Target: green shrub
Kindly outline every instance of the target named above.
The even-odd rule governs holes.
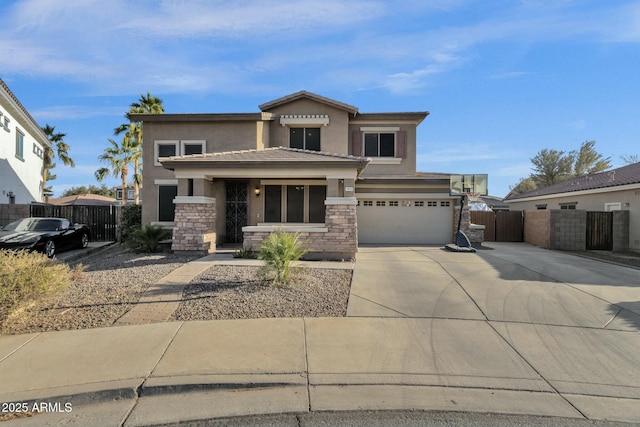
[[[159,225],[154,225],[146,224],[141,227],[133,231],[126,242],[127,246],[136,251],[141,252],[158,252],[160,248],[160,242],[171,237],[171,231],[166,229]]]
[[[256,251],[249,249],[243,247],[237,250],[233,253],[233,257],[235,258],[252,259],[257,259],[258,255]]]
[[[267,277],[271,275],[273,283],[277,285],[284,285],[289,283],[290,277],[290,273],[293,261],[298,260],[301,256],[310,251],[303,248],[299,239],[301,233],[288,233],[278,229],[262,241],[260,249],[258,253],[258,259],[265,260],[264,272]]]
[[[36,252],[0,250],[0,321],[21,305],[35,301],[41,298],[53,295],[64,290],[81,272],[82,266],[71,269],[68,265],[51,260],[46,255]]]
[[[128,204],[121,207],[120,224],[120,242],[126,242],[134,232],[140,228],[142,223],[141,218],[141,205]]]

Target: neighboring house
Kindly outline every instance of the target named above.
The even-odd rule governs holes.
[[[45,148],[50,146],[48,139],[38,124],[4,82],[0,78],[0,204],[25,204],[42,201],[42,172],[44,163],[43,156]]]
[[[494,211],[503,210],[509,210],[509,206],[508,203],[504,202],[502,198],[494,196],[480,196],[478,201],[485,203],[490,209]]]
[[[640,162],[608,171],[592,174],[569,180],[547,187],[519,194],[511,194],[505,199],[511,210],[547,210],[558,209],[596,211],[609,211],[624,210],[629,211],[629,249],[640,251]]]
[[[173,227],[173,250],[213,251],[216,245],[229,243],[257,249],[261,240],[276,228],[300,232],[305,244],[320,258],[353,258],[359,243],[378,244],[445,244],[451,242],[454,230],[454,206],[460,198],[449,195],[450,174],[416,172],[416,127],[428,116],[429,112],[360,113],[356,107],[305,91],[301,91],[260,105],[258,113],[130,115],[134,120],[143,122],[145,139],[142,198],[142,221]]]
[[[135,199],[135,190],[133,184],[128,184],[126,189],[127,193],[127,202],[130,204],[134,203]],[[123,201],[123,192],[121,187],[115,187],[114,189],[116,194],[116,198],[121,205]],[[142,192],[140,187],[139,198],[139,202],[142,203]]]
[[[90,206],[116,206],[120,203],[114,198],[96,194],[84,194],[80,195],[65,196],[58,198],[49,198],[48,203],[59,206],[75,205]]]

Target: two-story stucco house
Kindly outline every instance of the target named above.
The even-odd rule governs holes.
[[[356,107],[305,91],[301,91],[260,105],[257,113],[131,115],[132,119],[144,122],[144,177],[142,219],[144,223],[157,223],[173,227],[173,250],[213,251],[216,245],[230,243],[256,249],[263,238],[276,228],[300,232],[306,246],[314,251],[311,255],[326,258],[346,259],[354,257],[359,243],[390,244],[445,244],[451,242],[455,220],[453,210],[458,198],[449,195],[449,174],[416,172],[416,128],[427,116],[429,112],[360,113]]]
[[[44,162],[43,157],[45,148],[50,146],[48,139],[40,127],[29,113],[5,83],[0,78],[0,204],[25,204],[42,201],[42,171]]]

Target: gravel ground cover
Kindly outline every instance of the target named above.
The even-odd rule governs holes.
[[[346,315],[347,306],[352,274],[352,270],[338,270],[307,268],[300,269],[295,275],[291,285],[282,287],[270,285],[261,280],[260,267],[214,266],[197,277],[186,287],[179,307],[172,316],[172,320],[194,320],[239,319],[277,317],[341,317]]]
[[[24,308],[5,320],[0,330],[1,334],[16,334],[45,331],[106,327],[110,326],[136,303],[147,287],[183,264],[198,257],[172,254],[139,254],[128,252],[118,244],[107,249],[85,257],[80,261],[84,267],[83,277],[71,284],[65,292],[47,301],[42,301],[32,306]]]

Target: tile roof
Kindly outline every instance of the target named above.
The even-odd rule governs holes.
[[[287,162],[317,162],[327,161],[332,162],[367,163],[366,158],[347,155],[283,147],[272,147],[261,150],[253,149],[234,151],[175,156],[164,158],[163,162],[179,163],[184,162],[194,163],[199,162],[260,162],[264,161],[268,162],[272,161]]]
[[[266,111],[275,107],[289,103],[299,99],[305,98],[310,99],[333,106],[339,109],[345,110],[355,115],[358,111],[357,107],[318,95],[314,93],[303,90],[291,94],[260,105],[259,107],[261,111]]]
[[[561,182],[541,189],[538,189],[515,195],[510,195],[504,200],[514,200],[534,197],[589,190],[620,186],[632,184],[640,184],[640,162],[608,171],[591,174]]]

